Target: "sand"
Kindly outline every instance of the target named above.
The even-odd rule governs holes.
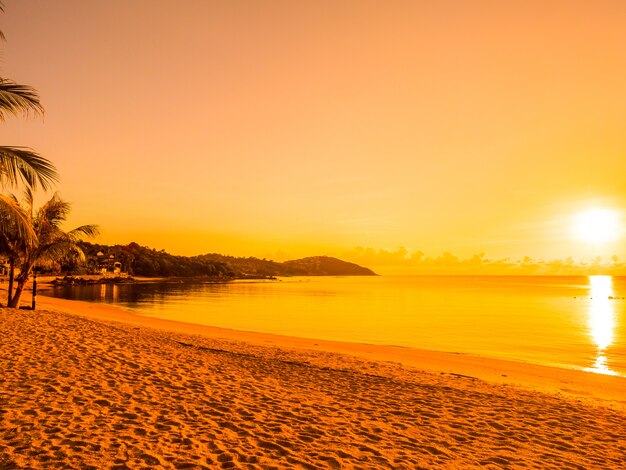
[[[626,468],[626,391],[624,378],[450,354],[366,345],[352,345],[194,326],[136,316],[116,308],[40,297],[41,311],[0,309],[0,372],[0,469],[123,469],[248,468],[252,469],[321,468],[581,468]]]

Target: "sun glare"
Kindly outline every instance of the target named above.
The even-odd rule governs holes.
[[[612,241],[618,238],[620,234],[620,214],[615,210],[600,208],[594,208],[577,214],[574,218],[573,232],[577,239],[590,243],[603,243]]]

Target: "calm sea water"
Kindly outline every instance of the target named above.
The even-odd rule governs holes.
[[[626,277],[594,276],[587,277],[411,276],[386,276],[382,277],[322,277],[286,278],[279,281],[235,282],[224,284],[192,283],[152,283],[54,288],[41,294],[65,298],[118,304],[139,314],[205,325],[323,339],[404,346],[481,355],[626,376]]]

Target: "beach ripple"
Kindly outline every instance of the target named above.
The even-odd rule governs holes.
[[[104,323],[66,314],[5,309],[0,311],[1,356],[0,361],[0,469],[220,469],[255,469],[386,468],[391,469],[498,468],[626,468],[626,421],[623,409],[604,406],[569,397],[551,395],[450,374],[425,373],[394,364],[369,362],[341,354],[257,346],[230,340],[178,334],[118,323]]]

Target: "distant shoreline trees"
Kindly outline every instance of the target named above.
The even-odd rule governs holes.
[[[282,263],[253,257],[232,257],[213,253],[189,257],[173,255],[164,251],[141,246],[134,242],[127,245],[118,245],[110,246],[82,241],[77,243],[90,260],[96,260],[100,252],[106,257],[112,256],[117,261],[121,262],[123,271],[133,276],[146,277],[202,277],[223,279],[262,278],[277,276],[351,275],[376,275],[371,270],[334,258],[320,256],[288,261]],[[64,272],[68,274],[84,274],[79,267],[70,264],[65,266]]]

